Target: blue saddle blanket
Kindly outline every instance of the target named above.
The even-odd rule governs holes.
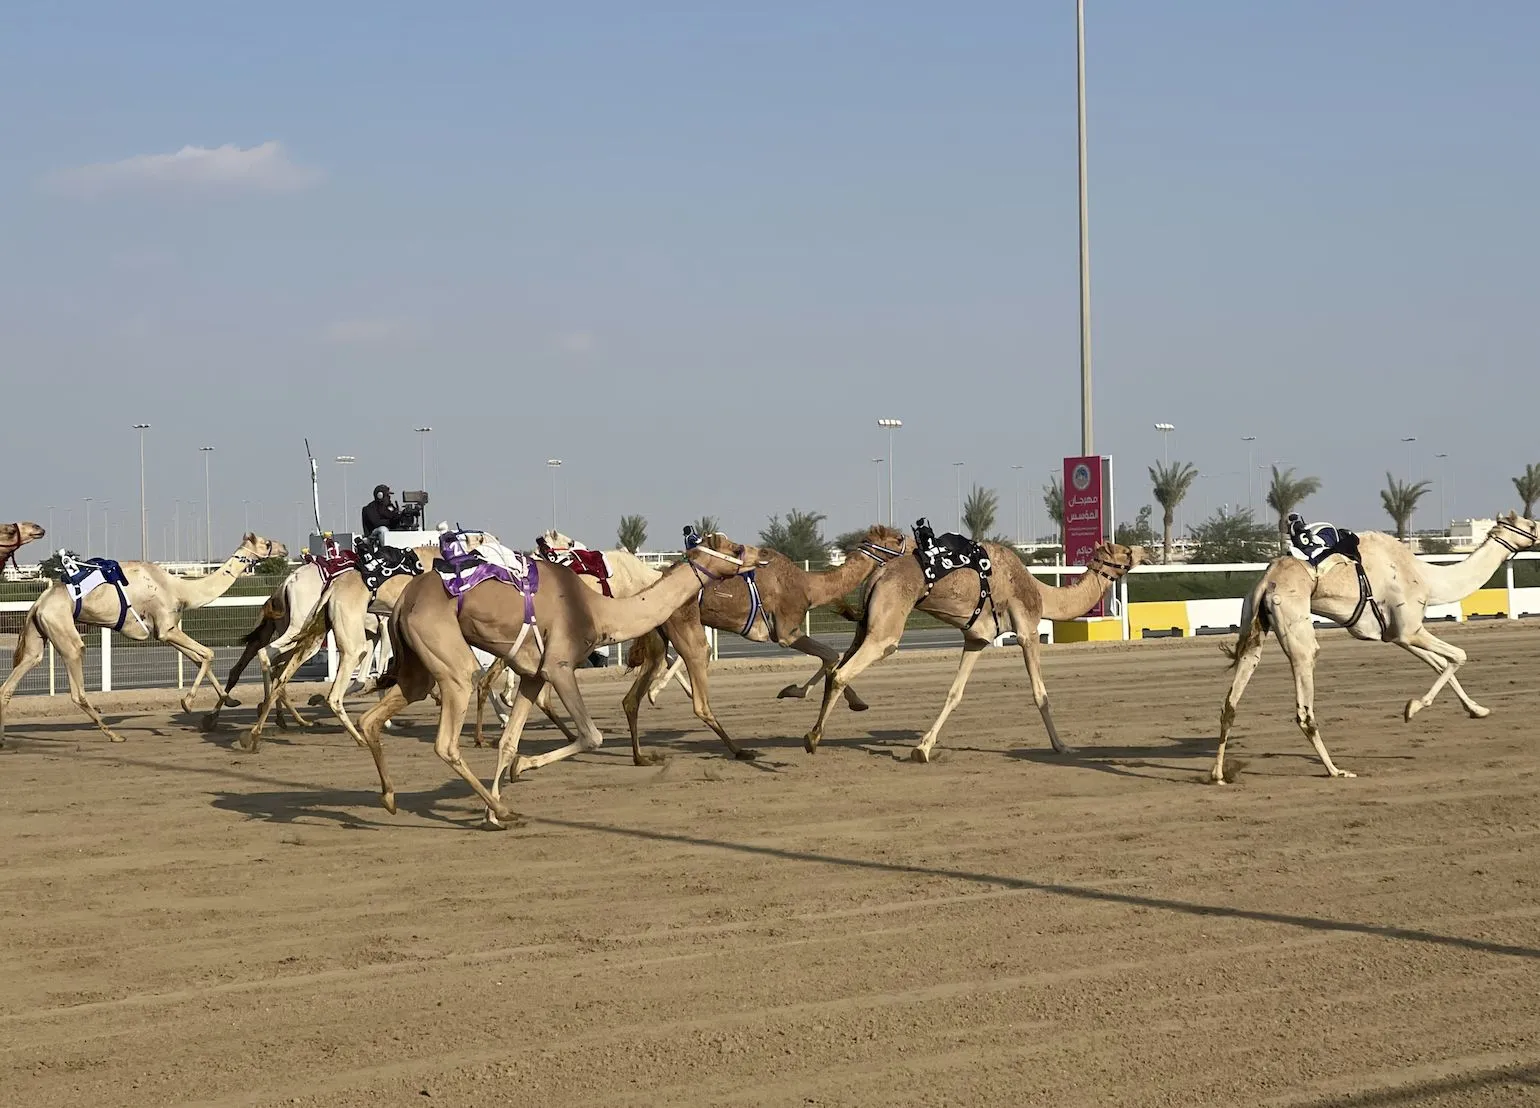
[[[143,627],[143,621],[133,610],[124,591],[128,581],[120,563],[110,558],[82,558],[70,551],[60,551],[61,567],[61,582],[72,602],[73,616],[76,620],[80,618],[83,600],[99,588],[110,586],[115,589],[119,603],[119,614],[112,628],[120,632],[130,612]]]

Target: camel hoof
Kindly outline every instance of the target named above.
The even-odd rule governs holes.
[[[1072,755],[1076,753],[1076,748],[1060,744],[1053,747],[1053,752],[1057,755],[1063,756],[1068,755]]]
[[[738,760],[756,760],[759,756],[759,751],[744,748],[737,750],[734,757]]]
[[[242,751],[249,753],[255,753],[260,739],[257,734],[249,732],[238,739],[238,745]]]
[[[929,752],[920,747],[912,748],[909,756],[909,760],[916,763],[925,764],[930,762]]]
[[[397,806],[394,792],[386,792],[381,795],[381,803],[388,813],[393,815],[397,814]]]
[[[314,693],[307,699],[307,706],[318,707],[326,705],[325,695],[319,693]]]
[[[806,691],[801,685],[788,685],[777,693],[777,699],[792,698],[801,700],[806,696]]]
[[[1222,773],[1211,772],[1208,778],[1209,784],[1220,785],[1225,785],[1227,782]]]
[[[1413,699],[1407,702],[1404,711],[1404,721],[1410,722],[1417,713],[1422,709],[1423,705],[1419,700]]]
[[[633,764],[639,767],[654,766],[660,765],[666,763],[666,758],[663,754],[652,752],[633,754]]]
[[[227,695],[223,697],[225,706],[230,707],[240,707],[242,703],[239,699]]]
[[[869,705],[863,700],[846,700],[850,711],[857,712],[863,712],[869,710]]]
[[[110,742],[115,743],[122,743],[126,741],[125,738],[115,732],[109,731],[107,734]]]
[[[496,820],[489,815],[484,817],[478,826],[480,830],[493,832],[509,830],[507,825]]]
[[[1338,769],[1330,775],[1335,778],[1356,778],[1357,774],[1353,772]]]
[[[804,737],[804,745],[805,751],[809,754],[816,754],[819,739],[815,734],[810,734]]]
[[[185,713],[191,713],[193,709],[191,696],[180,699],[180,702],[182,709]]]
[[[1470,718],[1477,719],[1485,718],[1491,714],[1491,710],[1478,705],[1473,708],[1466,709]]]

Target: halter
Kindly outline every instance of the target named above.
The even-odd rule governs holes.
[[[1499,518],[1489,536],[1515,555],[1534,546],[1536,536],[1505,519]],[[1501,529],[1506,529],[1522,536],[1528,541],[1528,545],[1521,548],[1515,546],[1498,531]]]
[[[17,540],[14,544],[10,543],[0,544],[0,570],[1,572],[26,541],[22,539],[21,525],[19,521],[12,525],[16,532]]]
[[[253,555],[249,555],[242,553],[237,553],[235,557],[245,565],[243,572],[255,572],[258,566],[263,559]]]
[[[1131,571],[1133,565],[1131,560],[1127,563],[1121,563],[1112,561],[1102,554],[1094,554],[1087,569],[1109,583],[1116,583],[1122,576]],[[1103,571],[1105,570],[1117,571],[1114,575]]]
[[[856,551],[870,558],[879,565],[884,564],[888,561],[903,556],[906,539],[900,538],[898,549],[890,548],[870,539],[863,539]]]

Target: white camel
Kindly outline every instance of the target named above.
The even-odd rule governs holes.
[[[52,582],[28,611],[13,655],[13,670],[0,689],[0,743],[4,737],[3,714],[18,684],[44,657],[45,644],[52,644],[66,666],[72,701],[115,743],[125,740],[110,728],[85,695],[83,669],[84,642],[75,624],[118,628],[125,637],[137,642],[153,638],[169,644],[198,665],[197,675],[180,704],[190,713],[194,696],[209,673],[215,652],[192,638],[180,626],[186,612],[204,607],[227,592],[241,574],[253,571],[261,560],[288,554],[285,545],[247,532],[240,546],[222,566],[205,576],[194,578],[175,577],[153,562],[133,561],[121,562],[125,585],[101,584],[81,599],[78,612],[65,584]]]
[[[1420,561],[1395,537],[1377,532],[1361,533],[1359,551],[1374,603],[1363,602],[1355,565],[1343,555],[1333,555],[1316,568],[1289,555],[1275,560],[1243,603],[1239,641],[1224,651],[1232,658],[1233,681],[1221,712],[1219,742],[1210,780],[1223,784],[1225,750],[1239,700],[1259,662],[1267,631],[1273,631],[1293,669],[1296,692],[1296,721],[1331,777],[1357,776],[1336,766],[1324,745],[1314,712],[1314,667],[1319,648],[1311,615],[1315,613],[1344,625],[1354,638],[1395,643],[1439,673],[1426,695],[1408,701],[1403,716],[1408,722],[1448,684],[1473,719],[1490,714],[1465,693],[1455,673],[1468,659],[1465,651],[1434,636],[1422,623],[1427,606],[1454,603],[1482,587],[1507,558],[1540,542],[1540,525],[1511,513],[1498,519],[1484,541],[1467,558],[1447,566]]]

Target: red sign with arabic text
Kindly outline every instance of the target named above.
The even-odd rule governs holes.
[[[1104,487],[1104,459],[1098,456],[1064,458],[1063,487],[1065,530],[1065,563],[1071,565],[1087,565],[1097,544],[1108,539],[1107,509],[1110,490]],[[1105,616],[1105,597],[1086,614],[1090,616]]]

